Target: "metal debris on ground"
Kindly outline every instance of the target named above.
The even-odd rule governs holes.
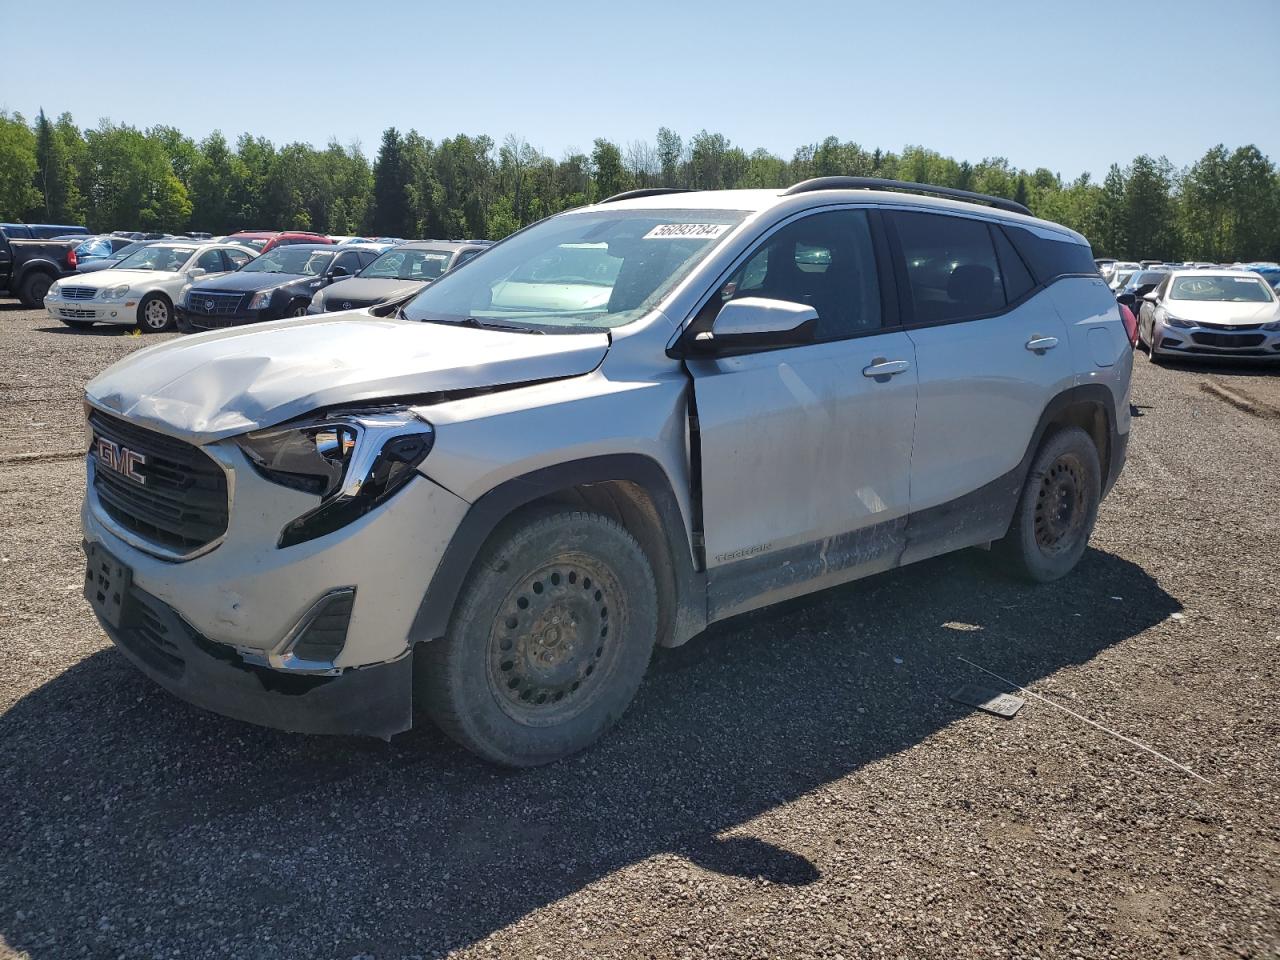
[[[1012,719],[1025,704],[1025,700],[1015,696],[975,684],[965,684],[950,694],[950,699],[1006,719]]]

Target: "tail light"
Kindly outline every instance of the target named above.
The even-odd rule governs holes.
[[[1136,348],[1138,341],[1138,326],[1137,321],[1131,309],[1126,304],[1118,304],[1122,321],[1132,348]]]
[[[67,253],[66,261],[68,268],[72,270],[77,269],[77,257],[74,247]]]

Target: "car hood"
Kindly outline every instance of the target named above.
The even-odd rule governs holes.
[[[88,277],[78,273],[64,280],[65,285],[82,286],[99,289],[123,284],[133,285],[148,281],[160,282],[178,278],[182,275],[178,272],[149,270],[109,269],[92,272]]]
[[[272,273],[253,271],[245,272],[244,270],[212,276],[203,276],[193,282],[193,287],[203,290],[220,290],[232,292],[256,292],[260,290],[286,285],[304,280],[319,281],[318,277],[278,273]]]
[[[1207,323],[1227,325],[1248,325],[1270,322],[1278,317],[1278,303],[1223,302],[1212,301],[1168,300],[1165,305],[1169,313],[1176,317],[1195,323]]]
[[[374,302],[414,291],[424,285],[425,281],[358,277],[338,281],[324,290],[324,299],[326,303],[332,305],[346,299],[360,303]]]
[[[85,387],[90,403],[165,433],[204,443],[288,420],[320,408],[389,398],[417,396],[503,386],[582,375],[598,367],[611,343],[606,333],[536,335],[369,316],[355,311],[282,321],[180,338],[137,352],[106,370]]]

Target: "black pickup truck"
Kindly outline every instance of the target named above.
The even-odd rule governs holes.
[[[54,281],[74,273],[77,265],[75,249],[84,240],[41,240],[11,239],[0,229],[0,293],[15,296],[28,308],[41,307],[45,295]]]

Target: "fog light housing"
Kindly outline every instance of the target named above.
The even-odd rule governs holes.
[[[356,591],[355,587],[344,587],[330,592],[314,605],[294,629],[285,643],[281,665],[286,668],[299,669],[311,665],[328,668],[344,649]]]

